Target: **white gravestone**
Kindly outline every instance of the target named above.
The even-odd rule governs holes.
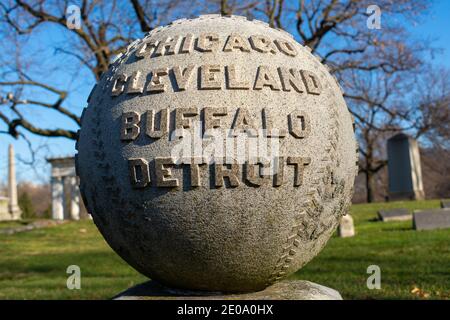
[[[340,223],[338,227],[338,236],[343,238],[348,237],[353,237],[355,234],[355,229],[353,219],[351,215],[347,214],[342,217]]]

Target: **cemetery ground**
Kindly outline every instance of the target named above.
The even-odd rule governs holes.
[[[291,277],[293,279],[304,279],[337,289],[345,299],[450,299],[450,229],[429,231],[416,231],[412,229],[412,221],[392,222],[376,221],[378,209],[406,207],[412,209],[439,208],[439,201],[435,200],[400,202],[352,205],[351,213],[354,219],[357,235],[351,238],[332,237],[322,252],[310,263]],[[90,219],[12,235],[0,234],[0,299],[108,299],[125,289],[147,279],[132,269],[111,250]],[[69,265],[78,265],[81,269],[81,290],[69,290],[66,286],[67,277],[66,270]],[[366,283],[368,277],[367,270],[368,265],[378,265],[381,269],[381,289],[368,290]],[[0,223],[0,229],[18,226],[21,222]]]

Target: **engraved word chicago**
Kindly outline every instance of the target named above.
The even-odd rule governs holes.
[[[141,113],[133,111],[123,112],[121,119],[120,138],[124,143],[130,143],[142,136],[152,140],[164,138],[175,140],[185,139],[184,132],[201,124],[201,139],[209,139],[220,131],[225,132],[226,139],[237,139],[243,132],[250,137],[281,140],[289,137],[293,139],[306,139],[310,133],[311,125],[308,115],[300,108],[285,115],[284,127],[274,129],[272,117],[267,108],[262,107],[259,114],[250,113],[245,107],[225,107],[203,106],[183,107],[169,106],[157,111],[151,110]],[[269,184],[276,188],[288,183],[285,178],[285,170],[292,170],[293,181],[288,184],[296,188],[302,186],[304,170],[312,163],[310,157],[272,154],[271,159],[256,157],[238,163],[234,157],[215,157],[213,162],[207,160],[203,157],[185,157],[181,160],[173,157],[156,157],[152,159],[134,158],[128,159],[130,180],[133,187],[137,188],[154,187],[178,187],[187,180],[192,189],[203,186],[236,188],[241,185],[256,187]],[[140,69],[129,74],[121,73],[115,76],[110,87],[111,96],[115,97],[125,94],[153,94],[191,90],[256,90],[283,91],[295,94],[321,95],[322,87],[318,77],[311,71],[292,68],[263,65],[256,66],[253,72],[240,70],[236,65],[205,64],[197,65],[188,64],[154,69],[145,74]],[[135,60],[150,59],[178,54],[205,54],[219,52],[255,52],[259,54],[272,55],[281,54],[291,57],[297,56],[297,49],[291,42],[281,39],[274,39],[261,35],[245,37],[233,33],[223,40],[215,33],[204,33],[197,36],[192,35],[167,37],[160,40],[148,39],[138,46],[134,53]],[[175,175],[172,170],[176,168],[188,173],[190,179],[184,179],[184,174],[179,173]],[[205,183],[201,176],[210,173],[209,183]],[[210,169],[204,168],[207,163]],[[275,115],[280,118],[280,112]]]
[[[122,94],[159,93],[166,92],[170,86],[174,83],[173,91],[182,91],[190,89],[194,86],[200,90],[219,90],[223,88],[233,90],[262,90],[266,87],[276,91],[292,91],[316,95],[321,94],[321,86],[316,74],[307,70],[299,70],[282,66],[275,68],[264,65],[258,66],[254,72],[241,76],[240,70],[233,64],[224,66],[217,64],[207,64],[198,66],[193,65],[181,66],[175,66],[171,68],[158,68],[144,75],[139,69],[131,74],[120,73],[115,77],[111,90],[112,96],[118,96]],[[246,39],[237,34],[230,35],[222,46],[218,35],[211,33],[201,34],[194,42],[194,37],[191,33],[184,37],[167,37],[162,40],[148,40],[137,48],[134,55],[138,59],[152,58],[180,54],[189,54],[193,52],[194,48],[202,54],[215,53],[221,48],[225,52],[249,52],[253,50],[261,54],[273,54],[280,53],[293,57],[298,55],[294,45],[285,40],[278,39],[271,41],[268,37],[260,35],[250,37]],[[169,81],[171,76],[174,81]]]

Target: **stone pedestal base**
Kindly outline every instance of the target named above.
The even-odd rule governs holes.
[[[154,281],[149,281],[135,286],[117,295],[112,299],[119,300],[342,300],[341,295],[335,290],[312,282],[301,280],[284,280],[273,285],[263,290],[258,292],[238,294],[226,294],[219,292],[210,292],[192,291],[176,289],[165,287]]]

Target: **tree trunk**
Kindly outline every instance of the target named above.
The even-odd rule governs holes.
[[[374,202],[374,194],[375,190],[374,179],[374,174],[370,170],[366,170],[365,173],[366,177],[366,181],[367,203],[371,203]]]

